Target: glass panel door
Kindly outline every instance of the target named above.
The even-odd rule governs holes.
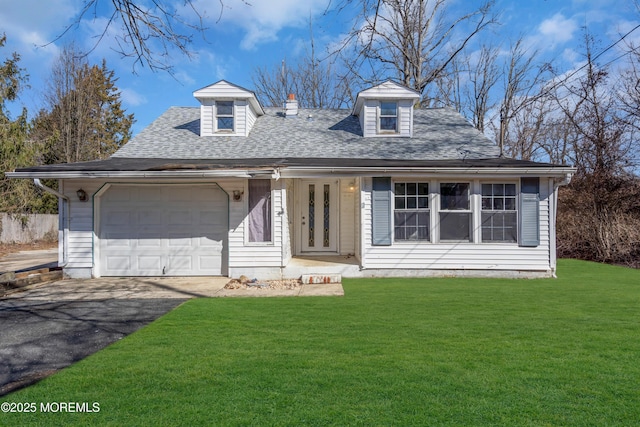
[[[301,231],[301,250],[304,252],[328,252],[337,250],[337,229],[336,225],[337,217],[337,191],[338,187],[336,181],[313,180],[315,181],[302,180],[301,205],[301,215],[300,219]]]

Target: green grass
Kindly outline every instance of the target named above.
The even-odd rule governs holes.
[[[628,426],[640,423],[640,271],[564,259],[559,265],[559,279],[534,280],[458,279],[408,279],[344,280],[345,297],[210,299],[192,300],[138,332],[71,367],[31,387],[2,398],[2,402],[100,402],[100,413],[0,414],[0,425],[264,425],[268,426],[333,425],[407,425]]]

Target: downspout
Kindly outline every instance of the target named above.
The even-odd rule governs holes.
[[[61,264],[59,264],[59,267],[65,267],[68,262],[68,237],[70,226],[70,201],[69,197],[51,188],[44,185],[38,178],[34,178],[34,184],[41,189],[65,201],[66,201],[66,209],[63,203],[63,222],[65,225],[63,231],[63,259]]]
[[[557,253],[557,221],[558,199],[558,191],[559,187],[568,185],[571,181],[573,174],[568,172],[561,181],[554,180],[553,194],[554,200],[552,214],[552,220],[554,235],[554,239]],[[554,267],[553,274],[553,278],[557,278],[555,265]],[[557,255],[556,256],[556,262],[557,260]]]

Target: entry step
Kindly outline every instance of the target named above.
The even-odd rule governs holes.
[[[341,274],[305,274],[301,276],[301,280],[303,284],[324,284],[337,283],[341,283]]]

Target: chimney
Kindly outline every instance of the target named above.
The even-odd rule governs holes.
[[[290,116],[297,116],[298,112],[298,103],[296,99],[295,100],[295,95],[291,93],[292,94],[289,94],[287,99],[285,103],[285,107],[284,112],[285,116],[289,117]]]

